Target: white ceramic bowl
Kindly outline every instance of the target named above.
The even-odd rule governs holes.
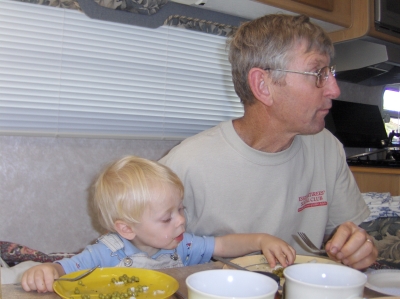
[[[346,266],[329,264],[307,263],[303,264],[298,264],[287,267],[284,271],[285,281],[284,291],[286,299],[321,299],[319,298],[332,299],[361,298],[363,294],[364,286],[367,281],[367,277],[364,273]]]
[[[278,284],[271,278],[267,276],[249,271],[226,269],[217,269],[198,272],[187,277],[186,282],[188,289],[188,299],[220,299],[224,298],[269,299],[273,299],[278,289]]]

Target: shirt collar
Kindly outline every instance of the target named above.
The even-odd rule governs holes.
[[[124,244],[124,251],[125,253],[128,257],[139,253],[145,253],[132,244],[130,241],[120,236],[120,237]],[[153,255],[152,254],[151,258],[156,258],[161,255],[164,254],[174,254],[175,250],[176,249],[161,249]]]

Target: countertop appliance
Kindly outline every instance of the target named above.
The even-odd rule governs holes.
[[[359,103],[337,100],[332,100],[332,107],[325,119],[325,126],[333,135],[337,137],[344,147],[365,148],[383,148],[389,145],[389,138],[387,134],[382,116],[378,106],[374,105]]]
[[[400,0],[375,0],[374,6],[375,22],[375,29],[384,33],[395,36],[400,37]]]
[[[396,168],[400,168],[400,148],[398,142],[394,143],[393,140],[394,137],[400,137],[400,133],[397,133],[393,131],[389,135],[389,145],[388,147],[370,152],[347,157],[347,164],[350,166],[360,166],[375,167]],[[371,157],[378,157],[383,154],[384,158],[377,159],[379,158],[372,159]]]
[[[348,166],[388,167],[395,167],[400,168],[400,145],[393,142],[393,137],[400,137],[400,133],[394,131],[387,135],[383,119],[378,105],[373,105],[343,101],[337,100],[333,100],[331,109],[325,120],[325,127],[346,147],[372,149],[374,150],[360,154],[347,157]]]

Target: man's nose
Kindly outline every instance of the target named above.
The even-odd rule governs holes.
[[[330,73],[328,80],[328,81],[325,86],[327,94],[325,95],[331,99],[335,99],[339,97],[341,92],[336,80],[336,78],[331,74]]]

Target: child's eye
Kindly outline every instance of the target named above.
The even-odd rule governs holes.
[[[161,221],[164,223],[169,223],[172,219],[173,218],[169,218]]]

